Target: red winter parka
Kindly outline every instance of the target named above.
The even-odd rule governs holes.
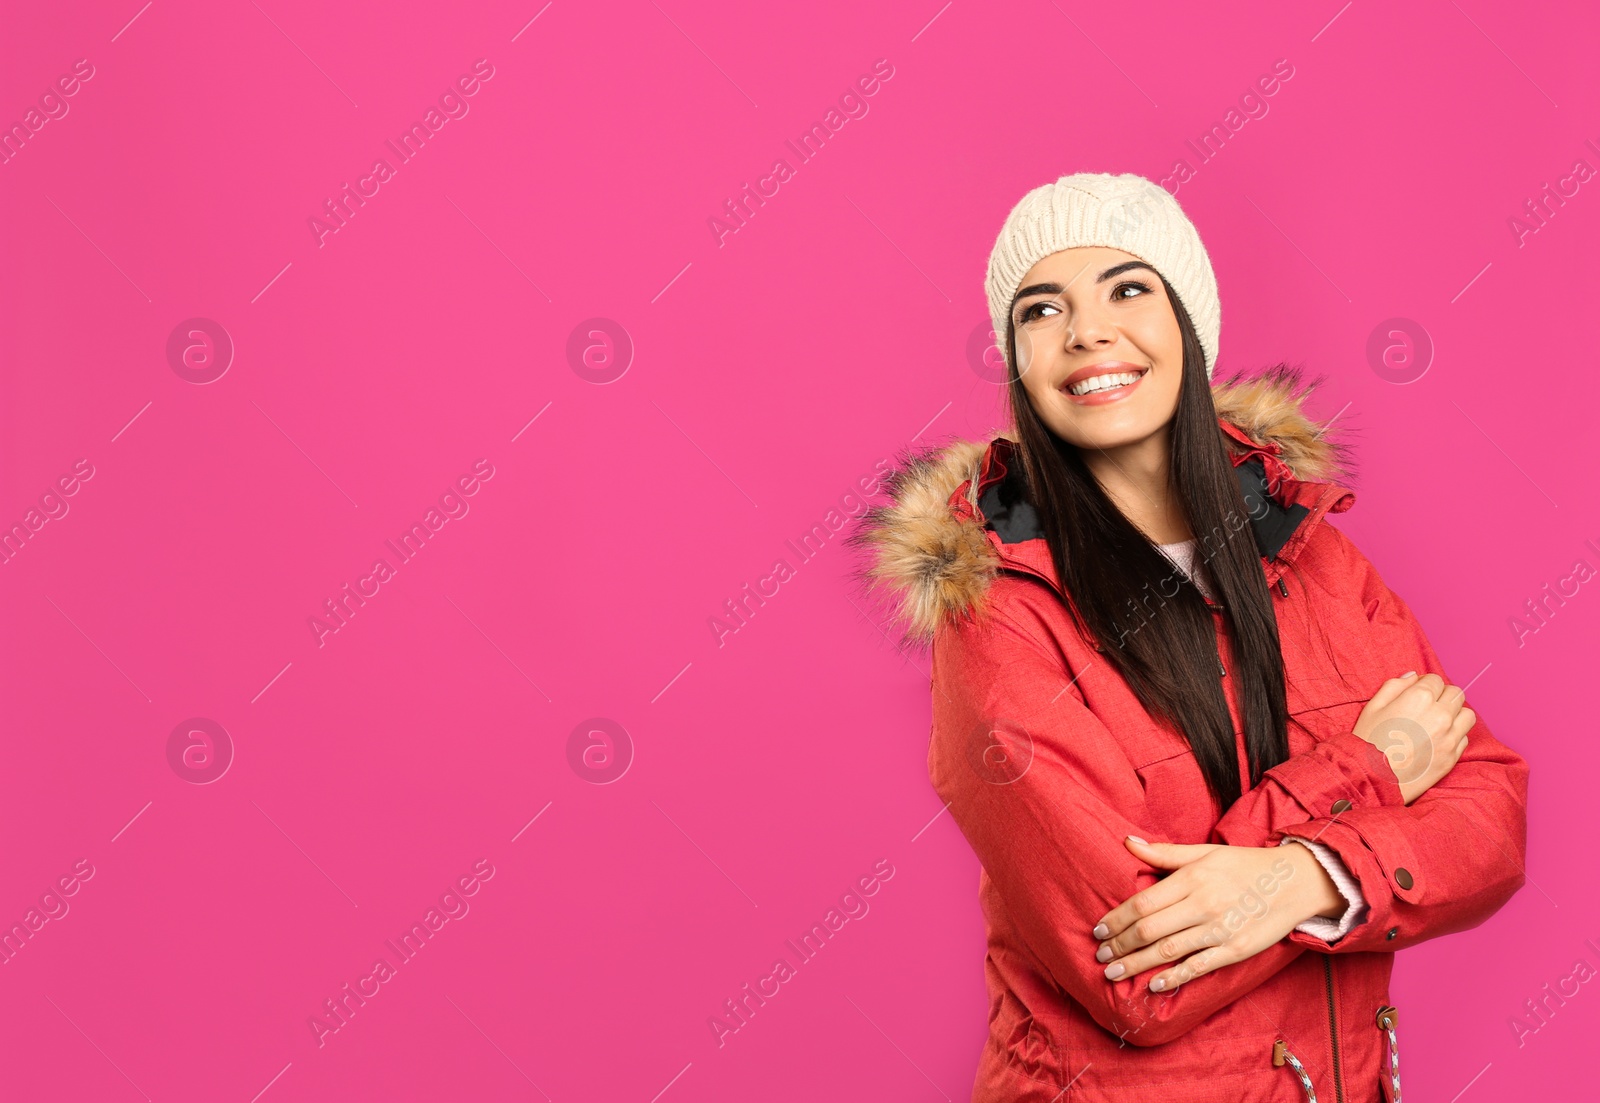
[[[1213,385],[1213,398],[1250,514],[1239,522],[1252,528],[1276,610],[1285,670],[1291,756],[1251,789],[1226,619],[1215,606],[1221,677],[1234,718],[1243,796],[1224,812],[1212,798],[1185,737],[1149,716],[1112,664],[1074,625],[1023,485],[1012,435],[907,454],[886,482],[892,502],[868,511],[850,542],[871,552],[862,577],[892,590],[907,644],[931,644],[933,717],[928,764],[932,785],[980,860],[989,1029],[972,1096],[975,1101],[1096,1101],[1393,1103],[1398,1088],[1395,1021],[1388,985],[1395,950],[1483,922],[1524,883],[1526,764],[1479,720],[1452,772],[1407,807],[1385,754],[1351,733],[1358,715],[1382,682],[1412,669],[1450,679],[1411,610],[1327,515],[1350,509],[1356,496],[1338,482],[1341,452],[1299,408],[1307,389],[1293,371],[1281,370],[1253,380]],[[1092,929],[1101,916],[1158,877],[1122,844],[1128,833],[1156,842],[1275,846],[1287,835],[1314,839],[1336,850],[1369,905],[1364,920],[1333,944],[1298,931],[1257,955],[1159,994],[1147,988],[1157,969],[1115,982],[1105,980]]]

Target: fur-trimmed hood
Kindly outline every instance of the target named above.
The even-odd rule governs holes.
[[[856,522],[845,542],[861,555],[853,574],[864,595],[890,592],[892,618],[903,632],[901,647],[926,647],[941,624],[968,614],[981,604],[1001,564],[1001,554],[975,508],[953,509],[952,497],[958,488],[968,485],[967,501],[975,507],[975,491],[991,441],[957,439],[943,443],[903,449],[882,484],[891,501],[869,508]],[[1225,436],[1236,456],[1260,451],[1274,478],[1273,498],[1285,503],[1310,498],[1306,489],[1314,484],[1347,484],[1355,472],[1349,445],[1328,435],[1329,422],[1316,422],[1302,409],[1320,379],[1307,379],[1299,369],[1282,363],[1259,374],[1214,382],[1211,389],[1219,421],[1237,430]],[[1342,494],[1328,496],[1334,512],[1349,508],[1354,494],[1340,487]],[[996,437],[1016,442],[1015,430],[998,431]]]

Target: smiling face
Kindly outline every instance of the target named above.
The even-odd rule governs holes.
[[[1173,305],[1156,270],[1127,252],[1107,247],[1081,247],[1056,252],[1036,262],[1023,277],[1011,307],[1018,372],[1030,403],[1053,434],[1078,448],[1111,449],[1137,444],[1165,429],[1175,414],[1183,373],[1183,340]]]

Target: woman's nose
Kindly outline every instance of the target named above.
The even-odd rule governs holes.
[[[1087,350],[1115,340],[1115,329],[1104,313],[1091,307],[1077,313],[1067,331],[1066,336],[1068,350]]]

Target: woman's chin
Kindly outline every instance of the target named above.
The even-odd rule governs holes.
[[[1060,412],[1046,422],[1054,434],[1067,443],[1084,450],[1113,450],[1140,443],[1158,432],[1168,422],[1137,409],[1118,410],[1110,407],[1088,407]]]

